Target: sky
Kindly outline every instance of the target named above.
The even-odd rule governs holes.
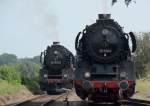
[[[94,23],[98,18],[98,14],[103,13],[110,13],[112,18],[116,21],[123,27],[125,32],[133,31],[136,32],[145,32],[150,31],[150,20],[149,22],[150,16],[149,12],[150,10],[150,0],[134,0],[128,7],[124,4],[123,0],[117,0],[120,1],[113,6],[111,6],[111,0],[0,0],[0,54],[4,53],[8,53],[15,54],[20,58],[27,57],[32,57],[40,54],[44,50],[45,50],[47,46],[52,44],[53,41],[58,41],[67,48],[75,54],[74,44],[75,38],[78,32],[84,30],[85,26]]]

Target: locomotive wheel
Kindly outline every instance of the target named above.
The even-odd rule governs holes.
[[[83,100],[85,100],[87,98],[88,94],[86,93],[87,92],[82,89],[83,88],[76,87],[75,88],[76,94]]]
[[[47,94],[50,95],[56,94],[56,92],[51,91],[47,91]]]
[[[54,90],[50,90],[52,91],[47,91],[47,94],[50,95],[57,95],[59,93]]]
[[[121,106],[121,104],[116,101],[115,103],[114,101],[114,106]]]
[[[123,92],[123,98],[125,99],[129,99],[129,97],[128,92]]]
[[[133,87],[132,85],[129,91],[129,95],[127,96],[131,97],[135,92],[135,84]]]
[[[43,91],[47,90],[46,89],[46,84],[45,84],[41,82],[40,83],[40,89]]]

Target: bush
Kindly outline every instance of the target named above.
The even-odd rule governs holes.
[[[34,79],[26,79],[27,83],[25,84],[27,88],[33,92],[33,93],[39,91],[40,91],[40,89],[38,81]]]
[[[39,90],[39,83],[38,79],[40,66],[39,63],[40,65],[39,58],[40,60],[39,56],[36,56],[32,58],[28,58],[18,59],[16,55],[10,54],[5,53],[1,55],[0,56],[0,82],[1,84],[5,82],[6,85],[10,85],[11,87],[11,85],[15,86],[22,85],[20,84],[24,85],[30,90],[34,92]],[[1,91],[3,92],[3,89],[5,89],[4,87]],[[7,83],[9,84],[6,84]],[[9,90],[9,87],[8,88]]]
[[[14,66],[2,65],[4,66],[0,66],[0,79],[6,80],[8,83],[16,84],[20,84],[21,82],[21,78],[18,72]]]
[[[37,77],[38,77],[39,71],[39,67],[40,69],[39,65],[32,62],[28,60],[24,59],[25,60],[20,60],[16,67],[21,76],[21,78],[24,78],[27,79],[25,78],[30,79]]]
[[[38,84],[39,80],[38,79],[40,66],[37,64],[27,59],[22,59],[21,61],[20,59],[18,66],[17,64],[17,69],[21,76],[22,83],[21,81],[21,83],[26,86],[27,86],[28,89],[34,92],[35,91],[39,90],[39,82]]]

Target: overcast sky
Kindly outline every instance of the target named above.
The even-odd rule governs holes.
[[[126,32],[133,31],[137,32],[144,31],[150,31],[150,0],[133,0],[137,2],[130,4],[128,8],[124,5],[123,0],[117,0],[121,2],[116,3],[112,8],[109,0],[0,0],[0,54],[7,52],[7,53],[11,53],[15,54],[19,57],[30,57],[35,56],[40,54],[40,52],[46,49],[47,45],[51,45],[53,41],[60,41],[62,45],[66,46],[70,50],[75,54],[74,45],[74,41],[77,33],[84,28],[86,24],[90,25],[97,19],[97,15],[102,12],[107,13],[111,13],[113,18],[123,27]]]

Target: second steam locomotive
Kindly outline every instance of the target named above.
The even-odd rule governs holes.
[[[112,19],[110,19],[110,14],[100,14],[98,19],[95,23],[91,25],[86,27],[83,31],[78,34],[76,38],[75,47],[77,52],[76,67],[74,84],[76,93],[81,99],[85,99],[88,98],[89,100],[96,101],[117,101],[118,99],[131,97],[134,94],[135,90],[135,77],[134,62],[132,54],[136,49],[136,40],[134,35],[131,31],[129,34],[123,32],[122,27],[116,22]],[[132,47],[129,46],[129,40],[133,41],[132,42]]]
[[[63,46],[58,43],[60,42],[53,42],[53,45],[47,47],[47,49],[43,52],[41,54],[41,61],[43,56],[42,68],[40,70],[40,86],[42,91],[47,91],[48,94],[62,92],[64,92],[64,89],[62,88],[66,88],[68,89],[72,88],[73,80],[74,74],[73,76],[74,64],[74,57],[72,53],[67,49]]]

